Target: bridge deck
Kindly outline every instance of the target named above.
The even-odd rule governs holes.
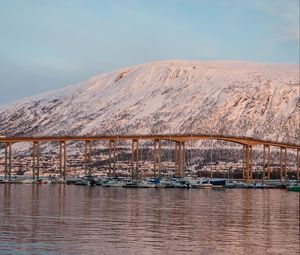
[[[262,145],[280,147],[300,150],[300,144],[295,144],[285,143],[267,140],[258,139],[249,137],[239,136],[229,136],[214,134],[157,134],[153,135],[137,134],[131,135],[108,135],[86,136],[40,136],[28,137],[24,136],[4,137],[0,137],[0,143],[11,142],[11,143],[20,142],[53,142],[58,141],[94,141],[125,140],[162,140],[178,142],[185,142],[189,141],[210,139],[226,141],[236,143],[243,145]]]

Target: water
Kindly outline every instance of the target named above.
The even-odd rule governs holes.
[[[142,189],[132,189],[55,185],[4,185],[0,186],[0,254],[253,254],[299,254],[299,193],[288,192],[284,190],[232,190],[218,191],[210,190]]]

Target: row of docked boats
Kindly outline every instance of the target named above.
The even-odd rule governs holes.
[[[204,178],[195,179],[181,178],[161,178],[163,179],[155,178],[147,178],[139,180],[131,178],[121,177],[100,178],[96,180],[90,175],[76,180],[68,181],[67,180],[67,184],[81,185],[92,186],[113,187],[136,188],[197,188],[202,189],[221,188],[225,188],[226,180],[215,180]]]
[[[87,175],[83,177],[68,178],[66,181],[58,177],[52,176],[35,179],[31,177],[19,176],[14,176],[10,179],[5,179],[0,177],[0,184],[8,183],[9,184],[62,184],[62,183],[78,185],[89,186],[116,187],[133,188],[184,188],[207,189],[221,189],[226,188],[249,189],[286,189],[289,191],[295,191],[300,192],[300,183],[294,180],[288,180],[284,182],[277,180],[273,180],[267,183],[259,182],[252,182],[248,183],[241,181],[235,180],[200,178],[187,177],[181,178],[146,178],[137,180],[129,177],[95,177],[91,175]]]
[[[257,182],[252,182],[248,183],[240,181],[220,179],[198,178],[163,178],[162,179],[156,178],[145,178],[139,180],[127,177],[108,177],[100,178],[96,180],[93,176],[89,175],[78,179],[77,180],[67,181],[67,184],[83,185],[88,186],[116,187],[133,188],[184,188],[207,189],[221,189],[226,188],[249,189],[285,189],[295,191],[300,191],[300,185],[294,182],[288,182],[284,183],[280,182],[271,182],[267,183]]]
[[[0,178],[0,184],[40,184],[60,184],[64,183],[64,180],[62,178],[56,177],[48,177],[38,178],[38,179],[26,176],[13,176],[9,179]]]

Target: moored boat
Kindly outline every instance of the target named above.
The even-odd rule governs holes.
[[[296,185],[292,186],[288,186],[287,189],[289,191],[300,192],[300,185]]]
[[[209,182],[207,179],[199,179],[201,180],[197,180],[194,184],[193,182],[191,185],[192,188],[203,189],[211,189],[213,185],[210,183]]]

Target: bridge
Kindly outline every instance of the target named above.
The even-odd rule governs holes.
[[[121,141],[132,141],[132,171],[131,173],[133,177],[137,175],[139,170],[138,160],[139,162],[139,141],[144,140],[153,142],[154,156],[153,160],[154,168],[154,175],[161,176],[162,163],[161,162],[161,141],[167,141],[174,142],[175,146],[175,172],[174,176],[179,177],[184,177],[185,169],[185,143],[200,140],[217,140],[235,143],[241,145],[243,149],[243,163],[242,176],[244,181],[251,182],[253,177],[252,168],[252,151],[255,146],[263,146],[263,182],[266,178],[270,181],[270,148],[275,147],[280,148],[280,179],[287,178],[287,150],[292,150],[296,151],[296,176],[299,181],[299,157],[300,145],[296,144],[284,143],[241,136],[229,136],[214,134],[168,134],[140,135],[137,134],[133,135],[109,135],[87,136],[46,136],[24,137],[18,136],[10,137],[0,136],[0,144],[4,142],[5,152],[4,168],[5,178],[11,178],[12,158],[12,145],[21,142],[33,143],[32,160],[32,177],[39,178],[40,165],[39,167],[40,150],[39,144],[42,142],[55,142],[59,143],[59,175],[65,179],[67,172],[66,168],[67,156],[67,142],[72,141],[81,141],[85,142],[85,161],[87,168],[85,173],[91,174],[91,150],[93,141],[109,141],[109,175],[115,175],[116,165],[115,158],[116,142]]]

